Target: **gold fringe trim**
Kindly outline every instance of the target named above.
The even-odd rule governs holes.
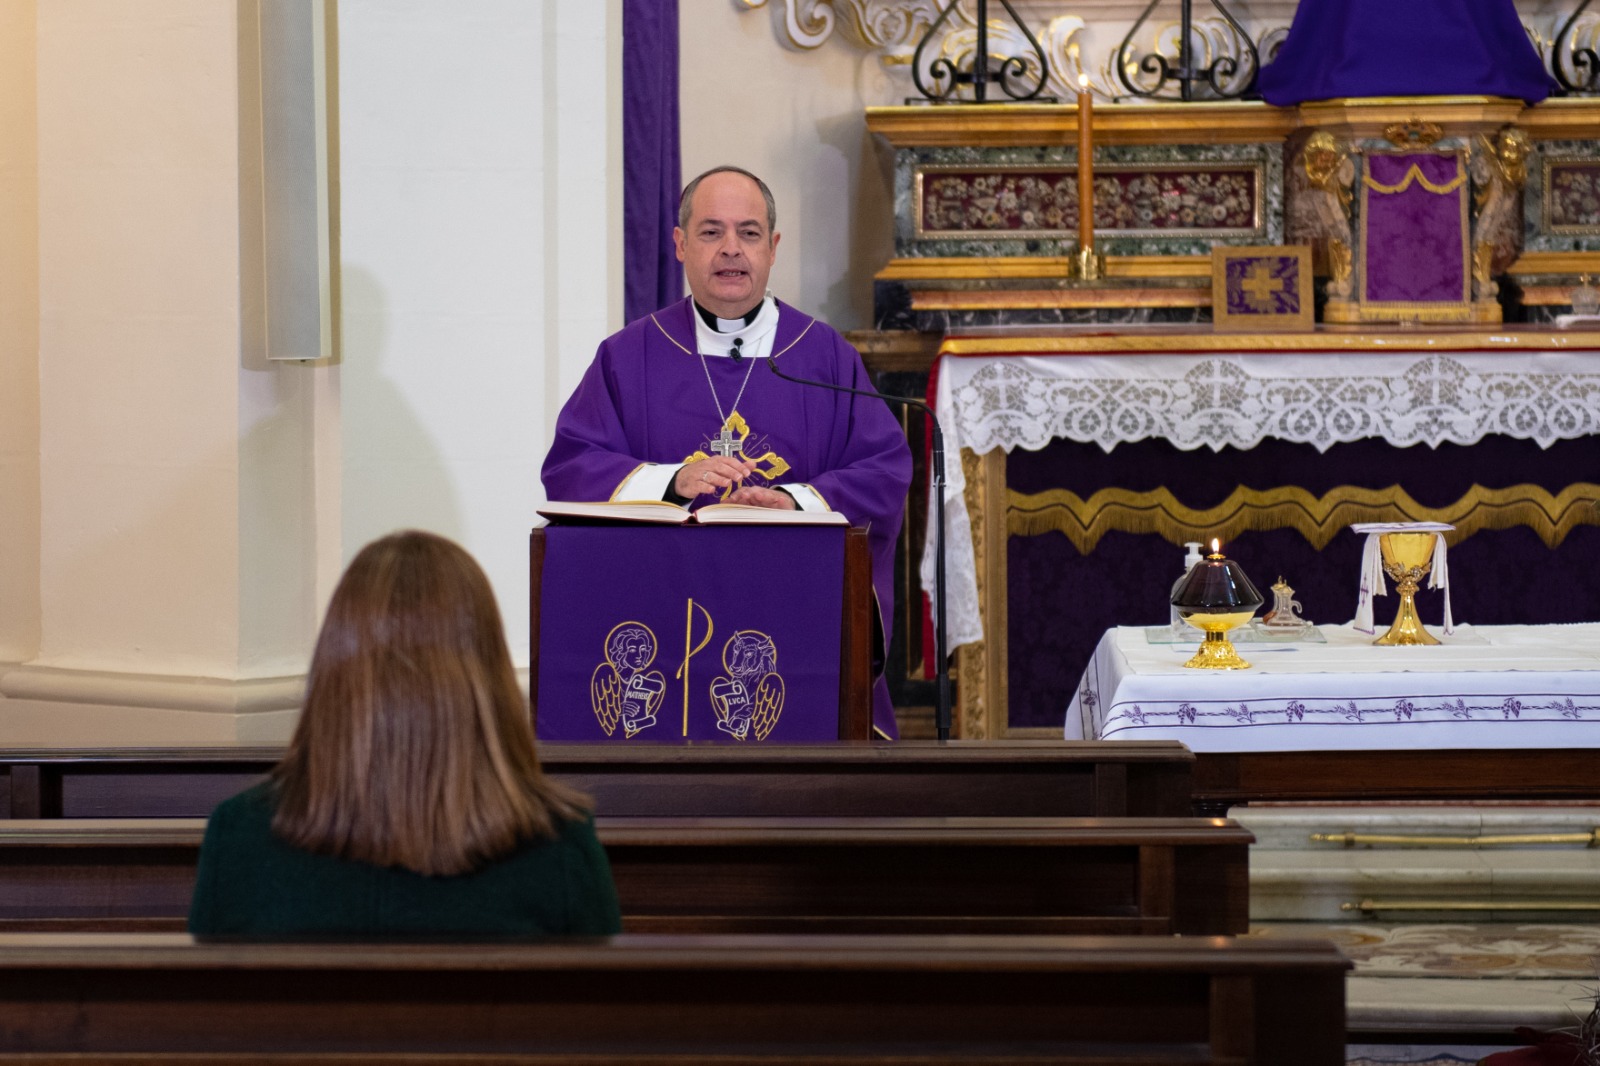
[[[1400,182],[1394,185],[1385,185],[1378,182],[1369,175],[1363,175],[1363,182],[1369,188],[1385,194],[1398,194],[1409,188],[1413,182],[1421,184],[1430,193],[1441,195],[1453,192],[1461,187],[1467,178],[1464,169],[1457,159],[1457,176],[1446,185],[1435,185],[1424,176],[1417,164],[1412,164]]]
[[[1531,483],[1493,490],[1476,485],[1457,501],[1442,508],[1423,508],[1400,485],[1377,490],[1341,485],[1320,498],[1295,485],[1261,490],[1237,487],[1221,505],[1199,511],[1185,506],[1165,487],[1144,493],[1118,488],[1099,490],[1087,500],[1060,488],[1036,494],[1008,492],[1007,529],[1011,536],[1033,536],[1054,532],[1062,533],[1085,555],[1109,532],[1155,533],[1174,544],[1217,537],[1228,542],[1243,532],[1290,528],[1299,531],[1318,551],[1347,526],[1362,522],[1423,521],[1448,522],[1457,528],[1445,538],[1453,545],[1482,530],[1529,526],[1549,548],[1558,546],[1570,530],[1579,525],[1600,525],[1600,483],[1574,483],[1555,495]]]
[[[1407,319],[1430,322],[1461,321],[1472,321],[1473,309],[1469,302],[1440,302],[1431,303],[1413,302],[1366,302],[1360,305],[1359,316],[1362,321],[1390,321],[1396,313],[1403,313]]]

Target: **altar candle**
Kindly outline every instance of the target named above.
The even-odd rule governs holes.
[[[1078,133],[1078,164],[1077,168],[1079,211],[1079,243],[1081,248],[1094,248],[1093,137],[1093,110],[1092,97],[1088,90],[1089,80],[1087,74],[1080,74],[1077,101]]]

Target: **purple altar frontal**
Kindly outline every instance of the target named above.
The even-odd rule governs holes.
[[[840,725],[840,662],[845,531],[842,527],[551,526],[546,529],[540,600],[536,732],[541,740],[637,743],[794,743],[838,740]]]

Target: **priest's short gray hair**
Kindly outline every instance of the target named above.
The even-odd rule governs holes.
[[[687,231],[690,221],[692,201],[699,184],[706,178],[719,173],[734,173],[748,178],[756,184],[765,202],[769,237],[776,229],[776,209],[774,196],[764,181],[751,172],[743,168],[731,165],[722,165],[710,169],[697,176],[686,185],[680,197],[678,216],[678,227]]]

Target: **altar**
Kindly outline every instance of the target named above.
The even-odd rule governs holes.
[[[1600,748],[1600,623],[1553,626],[1464,626],[1432,647],[1374,647],[1372,634],[1357,632],[1347,625],[1319,627],[1317,641],[1238,643],[1239,653],[1252,664],[1249,670],[1211,671],[1183,667],[1195,644],[1152,643],[1144,627],[1118,627],[1105,633],[1066,710],[1066,738],[1179,740],[1198,754],[1230,752]]]
[[[1285,575],[1315,622],[1342,623],[1354,615],[1360,538],[1347,530],[1356,521],[1450,521],[1456,618],[1478,624],[1594,621],[1599,595],[1600,509],[1593,439],[1600,431],[1600,333],[1521,327],[1373,331],[1338,328],[1288,335],[1221,335],[1199,326],[968,330],[943,340],[932,389],[951,452],[963,458],[952,466],[946,494],[950,631],[960,680],[960,736],[1059,736],[1065,694],[1075,690],[1100,633],[1117,624],[1155,625],[1167,620],[1167,593],[1181,571],[1182,542],[1220,538],[1264,586]],[[1437,605],[1424,599],[1424,621],[1437,622]],[[931,586],[931,560],[923,556],[923,586]]]
[[[1136,102],[1121,98],[1092,106],[869,107],[866,126],[894,152],[895,255],[874,277],[874,329],[854,338],[885,391],[914,394],[926,385],[946,433],[949,638],[957,684],[955,735],[966,739],[1059,736],[1063,706],[1106,628],[1163,623],[1187,542],[1217,539],[1266,585],[1283,576],[1315,622],[1340,624],[1354,616],[1360,541],[1347,527],[1361,521],[1451,522],[1457,619],[1479,625],[1592,622],[1600,595],[1600,477],[1592,457],[1600,427],[1600,330],[1560,322],[1596,294],[1587,279],[1600,276],[1600,202],[1577,194],[1600,179],[1600,109],[1592,98],[1535,99],[1502,88],[1496,95],[1359,96],[1280,107],[1246,101]],[[1218,257],[1263,249],[1311,248],[1315,332],[1220,332],[1212,325]],[[933,583],[924,500],[911,501],[905,545],[907,611]],[[917,615],[900,615],[896,628],[906,678],[931,674],[931,633]],[[1077,264],[1087,230],[1104,267],[1092,277]],[[1412,292],[1420,267],[1450,265],[1429,292]],[[1431,205],[1426,226],[1406,228],[1413,200]],[[1071,180],[1092,162],[1092,202]]]

